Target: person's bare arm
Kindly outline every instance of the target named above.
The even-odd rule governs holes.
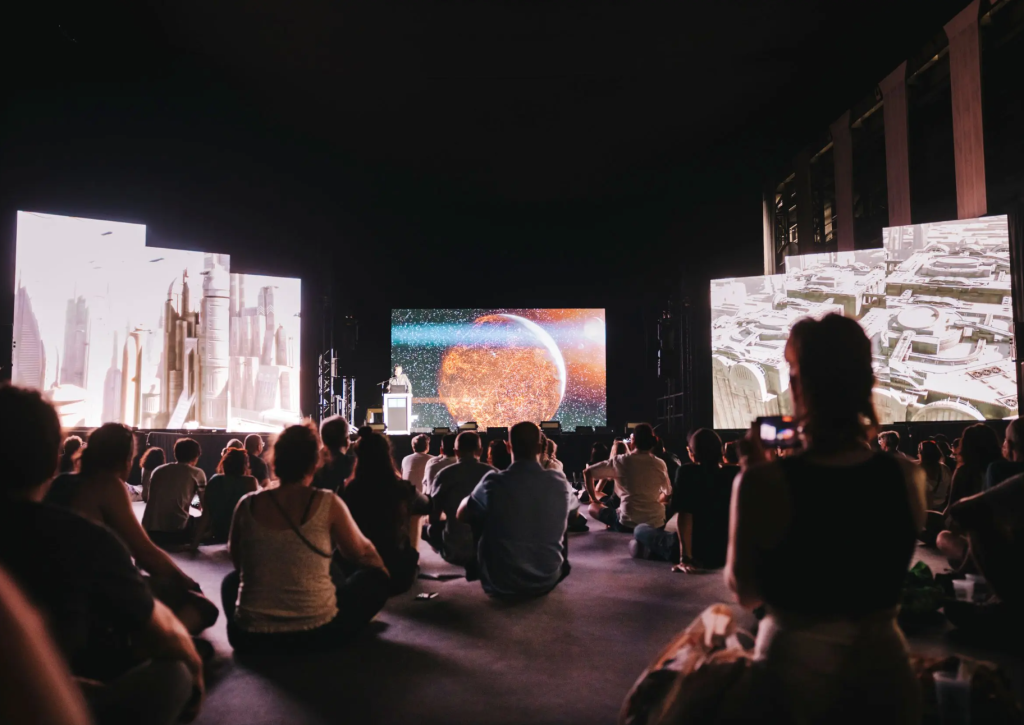
[[[924,527],[927,515],[927,476],[923,468],[915,462],[909,459],[896,457],[903,473],[907,491],[908,500],[915,532],[921,531]]]
[[[242,497],[236,505],[229,530],[228,541],[228,548],[235,571],[241,571],[241,528],[238,524],[239,518],[239,511],[243,505],[247,506],[251,505],[253,496],[246,495]]]
[[[362,534],[347,507],[340,497],[335,494],[331,496],[330,504],[331,508],[330,515],[332,539],[338,547],[343,557],[347,560],[364,567],[380,569],[387,572],[386,568],[373,543]]]
[[[185,715],[185,719],[191,719],[198,711],[205,689],[203,663],[195,648],[191,636],[185,627],[168,607],[154,598],[154,608],[150,620],[144,629],[138,643],[139,654],[147,658],[160,658],[180,660],[187,666],[193,676],[193,685],[198,695],[190,705],[189,711]]]
[[[777,545],[789,523],[790,507],[788,492],[779,472],[770,464],[745,469],[735,480],[731,502],[729,543],[725,573],[726,583],[735,594],[740,605],[748,609],[755,609],[763,600],[756,573],[760,567],[760,552]]]
[[[168,555],[151,541],[136,517],[126,487],[113,478],[97,482],[97,490],[101,498],[100,506],[105,524],[118,534],[129,550],[139,568],[158,578],[178,581],[188,589],[196,588],[197,584],[180,569]]]

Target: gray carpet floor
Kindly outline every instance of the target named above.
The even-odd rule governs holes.
[[[668,564],[629,559],[626,535],[594,530],[570,537],[571,575],[548,597],[513,605],[489,599],[476,582],[419,580],[410,593],[392,598],[367,632],[343,650],[326,654],[236,660],[227,641],[223,617],[206,635],[218,652],[208,669],[208,696],[198,724],[440,723],[587,723],[593,725],[616,722],[621,701],[641,671],[675,633],[689,624],[708,604],[731,601],[720,572],[698,575],[672,574]],[[196,554],[175,554],[177,561],[219,602],[219,584],[231,567],[225,547],[205,547]],[[1018,656],[956,648],[941,630],[910,639],[914,650],[935,654],[958,652],[999,662],[1009,672],[1019,693],[1024,692],[1024,661]],[[456,573],[424,544],[421,570],[430,573]],[[942,563],[922,548],[918,553],[935,568]],[[437,599],[416,600],[417,592],[439,592]]]

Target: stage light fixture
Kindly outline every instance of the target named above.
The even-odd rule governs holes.
[[[488,427],[487,432],[488,436],[496,436],[507,437],[510,429],[506,426],[502,426],[500,427]]]
[[[431,435],[442,436],[447,435],[451,433],[451,429],[447,427],[434,427]]]
[[[369,423],[368,426],[374,432],[382,434],[386,432],[386,425],[382,422],[377,422],[373,423]]]
[[[370,425],[381,422],[383,419],[383,408],[369,408],[366,412],[366,423]]]
[[[560,435],[562,431],[560,421],[542,421],[540,424],[541,431],[546,435]]]
[[[575,430],[576,434],[587,434],[589,435],[594,434],[595,430],[593,426],[577,426]]]
[[[458,425],[458,429],[460,432],[465,431],[478,431],[478,424],[473,421],[469,421]]]
[[[625,433],[627,436],[631,435],[636,427],[643,423],[637,422],[631,422],[626,424],[625,429]]]

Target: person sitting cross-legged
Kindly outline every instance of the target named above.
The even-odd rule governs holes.
[[[162,547],[171,547],[191,544],[199,521],[190,515],[190,508],[197,494],[202,508],[207,480],[204,471],[196,466],[202,453],[200,444],[192,438],[180,438],[175,442],[174,449],[175,462],[162,465],[153,472],[150,483],[149,497],[142,519],[142,525],[153,542]]]
[[[460,503],[470,495],[484,476],[497,469],[480,461],[481,450],[479,435],[472,431],[464,431],[458,435],[456,442],[456,453],[459,462],[442,470],[435,480],[435,493],[431,499],[430,522],[427,539],[446,561],[462,567],[471,566],[476,559],[476,547],[472,530],[470,526],[457,520],[456,516]]]
[[[541,434],[539,427],[531,422],[521,422],[511,428],[509,438],[513,461],[506,471],[490,471],[461,503],[456,514],[458,521],[471,525],[478,537],[477,559],[479,577],[485,593],[496,596],[537,596],[547,594],[570,573],[566,536],[567,520],[575,499],[563,472],[542,469],[539,461]]]
[[[442,437],[440,454],[428,461],[425,465],[422,480],[422,493],[431,496],[434,492],[434,482],[438,474],[447,467],[456,464],[458,460],[455,453],[455,442],[457,437],[456,433],[449,433]]]
[[[235,569],[223,580],[222,597],[229,641],[238,653],[302,652],[337,647],[367,625],[386,603],[390,584],[388,572],[372,543],[362,534],[342,499],[331,491],[310,487],[319,459],[320,440],[312,424],[292,425],[280,433],[273,444],[272,466],[279,485],[244,496],[235,510],[229,540],[229,550]],[[356,568],[347,578],[338,567],[332,567],[335,545],[341,558]]]
[[[314,477],[313,487],[325,489],[341,495],[355,465],[355,458],[350,449],[350,426],[344,416],[336,415],[323,420],[320,427],[323,462]]]
[[[259,483],[249,470],[249,457],[244,449],[236,448],[226,448],[218,467],[218,473],[209,480],[206,490],[202,517],[197,527],[193,548],[204,542],[221,544],[227,542],[233,514],[239,500],[247,494],[259,491]]]
[[[96,723],[170,724],[197,713],[204,693],[203,665],[187,630],[166,605],[155,599],[124,545],[111,530],[72,511],[42,502],[58,465],[62,429],[55,409],[36,392],[7,385],[0,387],[0,466],[6,475],[0,480],[0,562],[45,616],[56,644],[76,677]]]
[[[646,524],[657,529],[663,528],[666,522],[665,505],[671,490],[666,464],[652,453],[657,441],[651,425],[644,423],[635,427],[629,443],[630,453],[616,456],[604,462],[591,465],[584,470],[584,478],[590,500],[589,512],[592,517],[608,526],[613,531],[632,533],[637,524]],[[593,481],[605,478],[613,479],[619,503],[617,508],[612,508],[598,502]]]

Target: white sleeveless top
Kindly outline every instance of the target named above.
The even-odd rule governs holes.
[[[241,549],[240,585],[236,604],[235,623],[245,631],[270,633],[308,630],[327,624],[337,615],[336,590],[330,575],[331,560],[312,551],[290,527],[282,530],[269,529],[254,519],[251,513],[252,500],[260,492],[254,492],[244,497],[236,512],[233,526],[239,529],[238,543]],[[314,498],[307,521],[299,527],[308,541],[325,553],[332,551],[329,516],[332,492],[312,489]]]

